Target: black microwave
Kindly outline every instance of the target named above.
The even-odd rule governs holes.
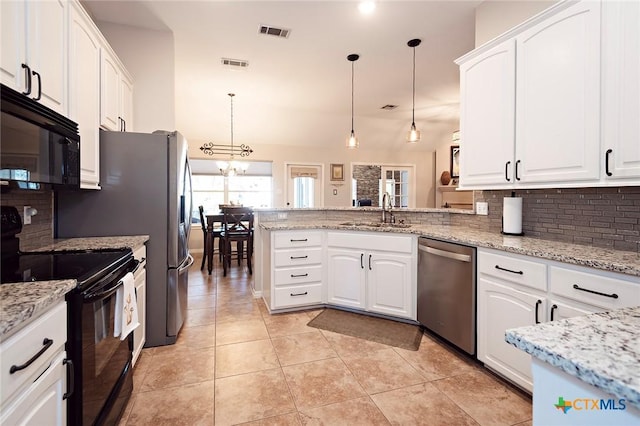
[[[4,85],[0,85],[1,104],[0,167],[0,182],[4,185],[14,185],[20,188],[39,188],[41,184],[50,184],[55,188],[80,188],[80,139],[76,123],[18,92]]]

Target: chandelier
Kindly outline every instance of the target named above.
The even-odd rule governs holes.
[[[248,157],[253,151],[248,145],[242,144],[237,147],[234,145],[233,124],[233,98],[235,94],[229,92],[231,111],[231,139],[229,145],[219,144],[215,144],[212,142],[206,143],[199,148],[206,154],[211,156],[218,155],[229,155],[229,161],[218,161],[217,165],[220,170],[220,173],[224,176],[233,176],[242,173],[244,174],[248,168],[249,164],[246,162],[241,162],[235,161],[235,155],[239,155],[241,157]]]

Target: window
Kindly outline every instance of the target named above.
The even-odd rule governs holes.
[[[310,177],[293,177],[294,185],[294,208],[310,208],[314,207],[314,183],[315,179]]]
[[[235,176],[226,178],[220,175],[193,175],[193,196],[194,210],[193,214],[194,222],[199,223],[199,217],[198,206],[202,205],[205,212],[218,212],[220,204],[239,204],[252,207],[272,207],[272,178],[269,176]]]

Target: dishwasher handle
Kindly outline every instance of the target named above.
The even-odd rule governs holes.
[[[459,261],[466,262],[471,262],[471,256],[469,255],[461,254],[447,251],[438,249],[431,247],[419,245],[419,250],[427,252],[427,253],[447,258]]]

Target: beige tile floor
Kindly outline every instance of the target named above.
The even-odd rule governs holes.
[[[419,351],[409,351],[313,328],[306,325],[320,310],[314,310],[270,316],[263,302],[251,296],[251,278],[245,268],[235,266],[225,279],[217,264],[212,275],[200,271],[197,259],[189,276],[189,308],[186,322],[175,345],[144,349],[134,371],[134,391],[121,421],[120,425],[228,425],[235,424],[270,425],[531,425],[531,399],[484,370],[482,366],[459,354],[432,337],[424,334]]]

